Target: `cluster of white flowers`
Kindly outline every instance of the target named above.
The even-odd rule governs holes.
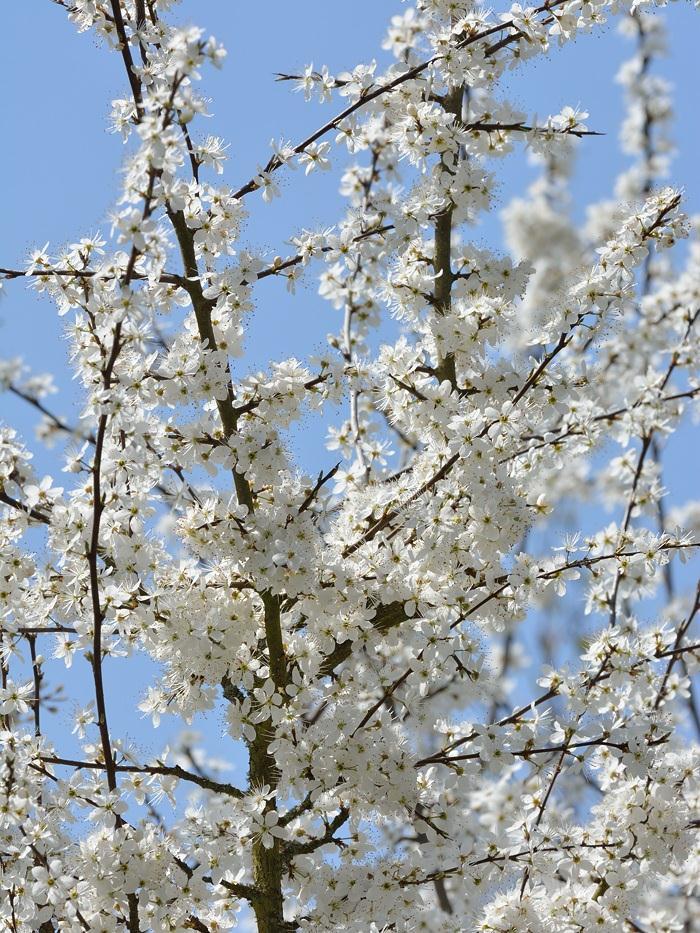
[[[28,376],[21,359],[0,363],[0,386],[41,412],[40,438],[68,440],[63,481],[34,475],[30,453],[12,429],[0,426],[0,926],[13,933],[229,931],[252,916],[259,932],[420,930],[555,933],[689,930],[699,923],[697,809],[700,798],[700,715],[691,679],[700,659],[693,626],[700,611],[700,590],[689,598],[674,567],[695,557],[696,502],[667,516],[661,449],[699,395],[700,247],[693,241],[682,273],[656,255],[690,233],[678,191],[655,184],[667,168],[667,88],[650,71],[663,29],[640,2],[560,0],[494,15],[466,0],[424,0],[392,19],[384,46],[395,58],[383,73],[375,61],[336,76],[311,65],[293,79],[306,98],[343,99],[340,114],[301,143],[273,142],[273,155],[236,191],[221,182],[228,146],[217,136],[194,137],[207,102],[196,90],[206,64],[221,65],[225,51],[198,28],[176,28],[161,17],[175,0],[58,0],[80,31],[91,30],[122,58],[130,93],[112,104],[111,126],[129,142],[123,189],[108,230],[52,254],[48,245],[32,254],[25,270],[0,270],[7,280],[24,276],[64,314],[85,405],[72,422],[50,411],[51,378]],[[543,121],[530,121],[498,96],[503,72],[620,14],[640,46],[621,74],[629,104],[623,143],[639,160],[582,232],[568,217],[567,180],[587,115],[569,107]],[[340,321],[325,356],[284,360],[247,374],[241,361],[256,282],[272,275],[294,283],[314,270]],[[276,176],[290,167],[329,170],[333,142],[359,157],[341,176],[349,210],[334,229],[296,232],[287,259],[250,253],[239,242],[247,201],[279,195]],[[127,671],[138,655],[155,662],[134,721],[225,710],[225,735],[214,759],[194,748],[191,732],[154,759],[113,729],[105,669]],[[512,259],[475,246],[459,228],[492,207],[496,160],[523,141],[543,168],[542,178],[504,213]],[[331,423],[340,405],[345,413],[328,430],[339,464],[306,476],[290,454],[289,430],[313,408]],[[92,699],[76,712],[73,738],[51,734],[52,680],[60,664],[74,677],[79,657],[90,663]],[[223,781],[221,759],[237,742],[247,750],[247,785]],[[561,517],[584,503],[580,532],[552,548]],[[396,338],[374,350],[376,326],[388,319]],[[596,500],[614,509],[615,520],[596,528]]]

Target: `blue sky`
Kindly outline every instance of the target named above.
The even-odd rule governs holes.
[[[4,6],[0,80],[3,91],[3,144],[0,155],[4,183],[0,243],[0,266],[20,267],[29,250],[48,241],[55,247],[92,232],[105,221],[119,191],[119,170],[125,151],[119,138],[105,131],[110,100],[126,92],[120,57],[98,46],[90,35],[78,35],[62,10],[47,0],[25,0]],[[294,4],[281,0],[257,4],[234,0],[186,0],[176,10],[177,19],[201,25],[223,43],[229,54],[222,72],[206,71],[202,87],[211,100],[212,119],[200,124],[199,133],[221,135],[230,145],[225,178],[234,188],[246,181],[269,156],[268,140],[282,136],[295,142],[326,120],[339,105],[308,104],[286,84],[274,82],[275,71],[294,72],[310,62],[337,72],[374,57],[382,59],[381,41],[390,16],[406,8],[399,0],[308,0]],[[582,219],[586,204],[611,195],[616,174],[628,163],[619,150],[617,131],[623,111],[621,90],[613,81],[620,63],[632,54],[632,43],[618,35],[612,24],[508,75],[503,85],[504,96],[530,116],[557,113],[566,103],[590,111],[589,126],[607,135],[582,141],[573,189],[576,216]],[[271,278],[259,284],[246,366],[256,370],[268,359],[312,354],[340,323],[328,304],[318,299],[313,280],[291,299],[280,281]],[[74,417],[80,401],[67,362],[62,326],[52,304],[30,292],[21,281],[6,284],[0,307],[0,357],[23,355],[34,371],[53,371],[61,391],[52,404],[61,414]],[[670,29],[670,56],[656,69],[674,82],[676,114],[674,133],[680,152],[673,164],[671,182],[686,189],[686,210],[700,212],[699,154],[700,134],[697,118],[697,57],[698,13],[687,0],[679,0],[666,10]],[[284,175],[282,198],[268,207],[256,194],[250,198],[251,217],[244,232],[247,243],[284,256],[291,250],[284,242],[299,229],[333,224],[343,207],[337,192],[339,172],[305,176],[299,171]],[[55,452],[43,453],[32,441],[34,413],[8,396],[0,396],[0,419],[16,426],[35,450],[38,473],[61,469]],[[685,430],[668,454],[667,474],[685,494],[692,494],[690,457],[698,454],[697,434]],[[535,176],[521,147],[500,165],[502,207]],[[331,460],[318,449],[324,432],[317,426],[295,439],[300,462],[311,471]],[[471,233],[478,244],[501,245],[500,222],[496,213]],[[117,729],[138,730],[138,724],[121,719],[123,704],[115,712]]]
[[[125,153],[120,138],[105,131],[110,100],[125,93],[121,59],[98,45],[90,34],[78,35],[62,10],[47,0],[30,0],[3,8],[3,52],[0,61],[6,140],[0,155],[5,180],[0,235],[0,266],[20,265],[30,249],[48,241],[55,247],[91,232],[105,222],[119,191],[119,170]],[[297,5],[275,0],[264,7],[235,0],[185,0],[175,9],[178,20],[200,24],[224,44],[229,53],[223,71],[206,70],[202,87],[211,100],[212,119],[200,122],[200,132],[221,135],[230,145],[225,179],[234,187],[247,180],[268,156],[271,137],[299,140],[337,109],[337,104],[308,104],[286,84],[274,81],[276,71],[294,72],[310,61],[337,72],[383,54],[380,43],[390,16],[406,8],[399,0],[355,0],[350,4],[312,0]],[[607,135],[583,140],[572,188],[577,216],[582,218],[587,203],[609,196],[617,173],[627,162],[618,147],[617,130],[623,110],[620,89],[613,81],[620,62],[631,54],[632,45],[607,24],[594,38],[583,36],[546,58],[538,58],[505,78],[504,95],[530,116],[556,113],[565,103],[589,110],[589,126]],[[273,278],[260,283],[256,291],[257,307],[249,342],[248,366],[258,368],[268,359],[312,354],[339,322],[327,303],[318,299],[312,277],[297,297],[288,296],[281,282]],[[51,303],[32,294],[22,282],[8,283],[0,307],[0,354],[25,356],[35,370],[55,371],[62,393],[55,403],[68,415],[78,402],[67,366],[61,326]],[[282,198],[266,206],[257,195],[250,198],[252,212],[244,234],[250,244],[284,256],[291,250],[284,242],[298,229],[333,224],[342,208],[337,171],[304,177],[299,171],[284,174]],[[681,154],[673,163],[672,182],[687,189],[687,209],[700,212],[700,188],[695,167],[700,149],[693,74],[696,55],[697,11],[685,0],[668,7],[672,54],[658,69],[676,85],[676,136]],[[534,173],[521,146],[498,167],[501,181],[499,199],[502,205],[526,186]],[[502,243],[497,212],[471,232],[477,242],[497,247]],[[5,397],[0,403],[4,420],[30,431],[34,415]],[[303,462],[313,453],[301,444],[298,452]],[[51,459],[40,458],[36,465],[49,469]]]

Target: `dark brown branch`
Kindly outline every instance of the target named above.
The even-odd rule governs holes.
[[[134,66],[122,12],[120,0],[109,0],[119,41],[119,49],[124,63],[136,108],[138,119],[142,116],[143,104],[141,84],[134,70]]]
[[[46,525],[50,524],[50,518],[45,514],[27,506],[10,496],[0,488],[0,501],[18,511],[22,512],[32,519]]]
[[[175,777],[183,781],[194,784],[212,792],[239,799],[244,797],[243,791],[230,784],[216,781],[204,775],[191,772],[177,765],[169,766],[160,764],[154,765],[129,765],[113,763],[113,770],[117,773],[135,773]],[[84,769],[108,771],[104,763],[84,761],[59,757],[47,756],[42,756],[41,761],[48,764]]]
[[[307,510],[316,498],[324,484],[328,482],[337,472],[340,466],[340,461],[325,474],[321,471],[314,486],[308,493],[298,510],[298,515]]]

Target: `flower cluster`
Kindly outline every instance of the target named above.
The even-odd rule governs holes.
[[[667,167],[667,88],[651,71],[663,34],[643,3],[565,0],[493,14],[467,0],[421,0],[391,21],[383,48],[394,57],[384,71],[375,60],[334,76],[325,67],[287,76],[308,99],[341,100],[339,114],[301,143],[274,142],[272,156],[236,191],[223,182],[226,141],[196,132],[207,105],[197,83],[226,53],[199,29],[174,27],[165,17],[174,0],[72,0],[61,3],[78,29],[97,35],[124,63],[128,94],[112,103],[111,126],[128,143],[123,188],[108,228],[59,250],[36,249],[23,270],[0,270],[5,279],[25,278],[63,314],[84,405],[72,420],[51,411],[52,379],[31,376],[18,358],[0,362],[0,386],[41,413],[40,440],[67,441],[63,479],[34,473],[29,448],[7,427],[0,427],[0,921],[7,931],[222,931],[254,921],[260,933],[396,930],[580,933],[596,930],[680,931],[700,922],[696,895],[700,717],[694,690],[700,593],[686,588],[696,551],[697,503],[665,507],[664,445],[700,395],[700,248],[693,238],[682,271],[665,256],[691,230],[676,189],[657,186]],[[570,218],[567,185],[588,114],[571,108],[532,121],[502,98],[498,79],[525,60],[593,29],[620,11],[639,48],[620,76],[629,100],[623,148],[640,159],[582,230]],[[249,313],[261,278],[284,278],[289,289],[313,272],[338,321],[323,354],[245,369]],[[248,207],[280,194],[276,179],[290,168],[327,171],[341,146],[352,157],[339,182],[348,210],[332,229],[295,231],[287,258],[251,251],[240,240]],[[543,174],[503,215],[510,257],[473,243],[466,228],[493,206],[498,160],[523,142]],[[157,755],[113,728],[116,678],[145,666],[149,676],[133,718],[155,728],[168,715],[188,728]],[[337,463],[304,473],[291,452],[290,433],[311,412],[323,418]],[[54,728],[62,669],[78,706],[71,736]],[[216,756],[199,749],[190,725],[205,714],[222,726]],[[249,765],[245,784],[226,781],[228,758],[243,748]]]

